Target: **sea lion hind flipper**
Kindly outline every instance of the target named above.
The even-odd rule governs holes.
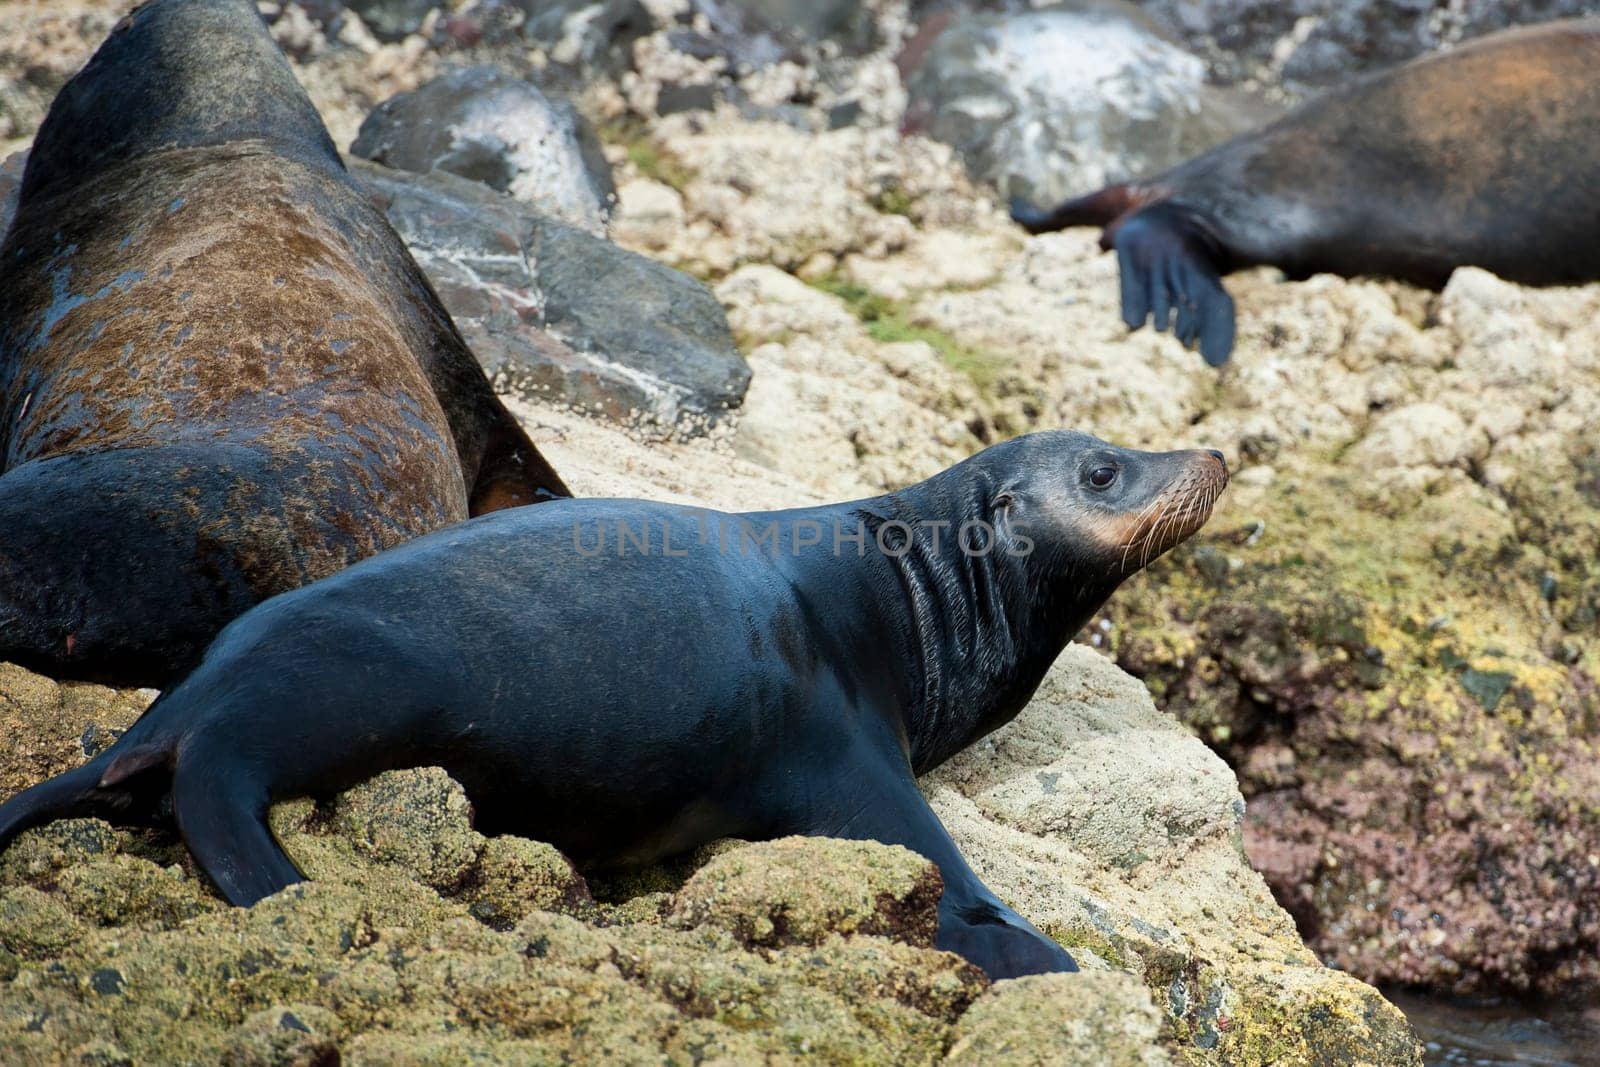
[[[253,784],[249,775],[213,753],[186,751],[174,776],[172,793],[174,812],[184,844],[224,898],[233,905],[248,906],[305,878],[284,852],[267,825],[268,798],[266,790]]]
[[[25,789],[0,805],[0,853],[22,832],[53,821],[71,818],[99,817],[118,825],[150,824],[161,820],[160,802],[166,793],[176,739],[160,739],[150,742],[132,742],[130,734],[89,762]]]
[[[1067,951],[1002,902],[974,873],[918,789],[910,767],[889,765],[889,759],[868,755],[842,778],[839,788],[828,792],[835,811],[814,816],[816,822],[802,833],[903,845],[937,865],[945,886],[939,903],[936,947],[962,955],[996,981],[1028,974],[1077,971],[1077,965]]]
[[[1012,219],[1033,235],[1058,231],[1073,226],[1107,226],[1136,206],[1142,197],[1131,184],[1121,183],[1105,187],[1091,194],[1067,200],[1052,209],[1044,209],[1021,197],[1011,197],[1009,207]]]
[[[1106,233],[1105,243],[1118,254],[1123,319],[1130,329],[1137,329],[1150,320],[1159,332],[1170,328],[1186,347],[1198,346],[1208,365],[1219,366],[1231,356],[1235,331],[1234,303],[1221,282],[1222,262],[1216,245],[1193,215],[1180,206],[1165,202],[1137,211],[1115,223]]]
[[[56,820],[98,814],[102,803],[99,793],[100,766],[90,763],[36,784],[18,793],[0,806],[0,853],[25,831]]]
[[[557,472],[532,443],[513,416],[491,397],[498,412],[493,417],[475,480],[469,488],[469,514],[474,517],[507,508],[572,496],[571,492]]]

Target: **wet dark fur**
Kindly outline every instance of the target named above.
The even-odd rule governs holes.
[[[1457,266],[1478,265],[1510,280],[1533,285],[1575,284],[1600,278],[1600,83],[1600,20],[1590,19],[1509,31],[1403,65],[1315,99],[1264,129],[1239,137],[1162,175],[1102,190],[1046,212],[1014,203],[1015,219],[1036,234],[1073,225],[1105,225],[1104,247],[1117,249],[1121,266],[1124,320],[1135,329],[1151,318],[1159,330],[1171,325],[1186,344],[1198,343],[1208,363],[1225,362],[1233,345],[1233,305],[1219,278],[1234,270],[1262,264],[1280,267],[1293,279],[1325,271],[1346,276],[1383,275],[1438,289]]]
[[[633,500],[566,501],[500,513],[424,537],[255,608],[225,629],[195,672],[159,700],[107,753],[0,805],[0,849],[26,827],[77,814],[143,822],[169,794],[183,840],[229,901],[247,905],[301,878],[265,825],[268,804],[286,796],[334,793],[386,768],[441,765],[464,785],[485,832],[510,831],[552,842],[586,867],[643,864],[724,836],[830,835],[901,843],[937,862],[944,880],[938,944],[970,958],[995,977],[1074,967],[1069,955],[997,899],[968,867],[918,791],[915,778],[1016,716],[1070,638],[1128,575],[1199,528],[1228,477],[1219,453],[1148,454],[1118,449],[1081,434],[1057,432],[1005,442],[915,487],[874,499],[805,510],[735,516]],[[968,557],[957,540],[969,519],[1001,530],[1002,548]],[[1116,469],[1112,487],[1092,488],[1094,470]]]
[[[249,0],[157,0],[126,18],[56,100],[28,158],[16,219],[0,250],[0,657],[56,675],[128,685],[160,685],[187,670],[221,626],[259,601],[322,577],[387,547],[474,514],[567,492],[501,404],[403,244],[346,173],[319,119]]]

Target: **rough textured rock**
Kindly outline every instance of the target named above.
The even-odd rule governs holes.
[[[342,6],[356,13],[375,35],[384,40],[395,41],[417,32],[431,13],[447,7],[447,0],[341,0]]]
[[[276,804],[270,824],[310,879],[245,910],[224,906],[166,831],[119,832],[95,820],[65,820],[24,834],[0,859],[0,1040],[26,1062],[56,1060],[115,1034],[114,1052],[134,1062],[327,1063],[434,1063],[473,1060],[651,1062],[694,1054],[734,1062],[794,1057],[838,1063],[1034,1062],[1297,1064],[1340,1062],[1412,1063],[1414,1049],[1401,1017],[1364,985],[1318,966],[1239,855],[1231,775],[1196,741],[1156,713],[1139,685],[1085,648],[1068,653],[1026,716],[928,783],[930,794],[985,877],[1075,949],[1089,973],[1002,984],[994,989],[970,963],[931,948],[940,883],[933,865],[898,846],[804,838],[706,847],[676,872],[640,873],[603,907],[554,849],[526,840],[477,834],[463,790],[438,769],[387,772],[333,799]],[[1106,767],[1112,743],[1144,757],[1130,768]],[[1107,833],[1138,843],[1142,854],[1112,859]],[[1071,1058],[1098,1046],[1101,1060]]]
[[[580,73],[587,71],[621,71],[631,66],[633,44],[656,28],[656,22],[647,5],[639,0],[499,0],[498,6],[511,9],[514,20],[520,23],[520,35],[523,40],[546,50],[550,61]]]
[[[729,932],[746,945],[818,944],[830,933],[888,935],[910,944],[931,947],[937,930],[937,907],[943,886],[936,869],[923,858],[903,848],[886,849],[873,843],[838,841],[822,846],[806,838],[787,838],[741,847],[709,861],[676,893],[667,916],[670,923],[687,928],[709,925]]]
[[[602,928],[534,907],[512,922],[485,924],[477,906],[488,867],[505,871],[508,855],[523,868],[540,846],[513,838],[484,839],[471,830],[459,788],[437,771],[391,772],[322,806],[300,801],[274,809],[273,829],[314,878],[247,910],[228,908],[211,897],[166,837],[117,832],[91,820],[64,821],[25,835],[0,863],[0,1039],[25,1062],[52,1060],[115,1032],[117,1051],[134,1062],[323,1063],[336,1054],[353,1063],[434,1063],[462,1058],[655,1062],[693,1047],[742,1060],[806,1052],[832,1062],[931,1063],[941,1056],[950,1026],[988,984],[962,960],[865,933],[846,905],[810,913],[817,924],[836,918],[838,931],[811,926],[803,948],[751,951],[711,923],[685,930],[624,925]],[[796,843],[767,867],[751,848],[740,870],[750,883],[772,884],[800,866],[840,864],[843,846],[869,869],[907,873],[907,886],[926,886],[932,867],[900,850],[812,840]],[[137,906],[98,911],[112,879],[136,891]],[[592,908],[585,894],[561,906],[579,915]],[[920,916],[932,905],[912,892],[910,907]]]
[[[1020,196],[1042,205],[1089,192],[1111,182],[1154,173],[1184,161],[1266,118],[1266,108],[1234,93],[1207,86],[1205,64],[1166,35],[1154,21],[1123,0],[1078,0],[1017,14],[955,16],[909,61],[907,125],[957,148],[974,178],[995,183],[1003,197]]]
[[[604,236],[606,217],[615,190],[607,163],[591,126],[565,101],[551,99],[530,84],[488,65],[450,71],[413,91],[389,98],[367,117],[350,149],[353,154],[386,166],[422,173],[437,169],[479,181],[521,200],[540,213]]]
[[[1156,1042],[1162,1019],[1145,991],[1132,976],[1110,972],[1088,972],[1077,975],[1044,975],[1001,982],[964,1015],[956,1027],[953,1044],[945,1061],[951,1067],[985,1067],[1002,1063],[1012,1067],[1164,1067],[1172,1062]]]
[[[417,175],[356,162],[353,169],[369,185],[496,384],[526,396],[545,397],[627,423],[691,433],[703,430],[707,420],[739,406],[750,372],[733,343],[723,311],[712,296],[695,280],[565,224],[533,214],[515,201],[476,183],[447,174]]]
[[[831,41],[857,51],[870,48],[878,31],[870,6],[858,0],[726,0],[726,7],[739,11],[757,21],[760,28],[796,38],[808,45]],[[696,6],[708,13],[723,5],[701,1]]]
[[[1293,92],[1332,86],[1361,73],[1397,63],[1435,49],[1509,27],[1600,12],[1595,0],[1467,0],[1445,4],[1432,0],[1150,0],[1138,0],[1144,8],[1171,25],[1209,58],[1215,76],[1223,81],[1281,81]]]
[[[1273,900],[1261,878],[1242,861],[1238,835],[1245,808],[1225,764],[1154,706],[1145,688],[1084,646],[1073,645],[1017,720],[922,779],[924,792],[981,878],[1043,930],[1069,947],[1086,967],[1106,967],[1140,976],[1161,1011],[1172,1052],[1190,1062],[1309,1064],[1326,1055],[1330,1062],[1398,1064],[1419,1062],[1419,1051],[1404,1017],[1369,987],[1345,974],[1324,968],[1299,942],[1292,923]]]
[[[0,734],[9,739],[0,750],[0,795],[8,796],[31,784],[76,765],[110,746],[154,698],[153,692],[119,691],[84,683],[58,683],[7,664],[0,664]]]
[[[529,249],[543,301],[544,324],[553,334],[578,350],[600,352],[661,389],[678,409],[713,416],[733,410],[741,404],[752,375],[734,343],[723,308],[704,285],[682,273],[553,220],[538,220]]]

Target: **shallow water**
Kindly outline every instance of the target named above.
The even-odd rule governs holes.
[[[1429,998],[1407,993],[1393,992],[1386,994],[1407,1015],[1425,1046],[1427,1067],[1499,1067],[1503,1065],[1537,1065],[1541,1067],[1600,1067],[1600,1004],[1586,1008],[1576,1005],[1546,1006],[1505,1002]]]

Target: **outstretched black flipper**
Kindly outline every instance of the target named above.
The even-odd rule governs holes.
[[[1235,316],[1233,301],[1221,283],[1222,258],[1217,244],[1190,212],[1170,202],[1162,202],[1135,212],[1108,230],[1105,238],[1119,255],[1122,315],[1130,329],[1137,329],[1150,319],[1158,331],[1170,329],[1187,348],[1197,344],[1205,361],[1215,367],[1227,362],[1234,344]]]
[[[91,764],[62,774],[35,785],[17,794],[0,807],[0,853],[22,832],[55,820],[96,815],[101,807],[98,786],[101,769]]]
[[[160,721],[147,716],[111,748],[87,764],[30,787],[0,805],[0,853],[22,832],[55,820],[97,816],[118,825],[148,824],[169,792],[180,833],[196,860],[230,904],[248,905],[304,878],[273,837],[266,823],[268,793],[233,755],[230,745],[208,744],[203,735],[180,739],[170,734],[147,740],[153,729],[140,727]]]
[[[899,754],[898,740],[892,737],[835,752],[836,782],[809,795],[816,805],[812,810],[786,812],[780,819],[781,831],[902,845],[937,865],[945,886],[939,903],[936,947],[965,957],[995,981],[1031,974],[1079,970],[1070,953],[1001,901],[969,866],[917,786],[912,769]],[[856,720],[866,727],[872,718],[863,714]]]
[[[1145,193],[1128,184],[1117,184],[1106,187],[1088,195],[1068,200],[1052,209],[1042,209],[1021,197],[1012,197],[1009,206],[1012,219],[1033,235],[1054,232],[1072,226],[1107,226],[1133,208],[1144,199]]]

